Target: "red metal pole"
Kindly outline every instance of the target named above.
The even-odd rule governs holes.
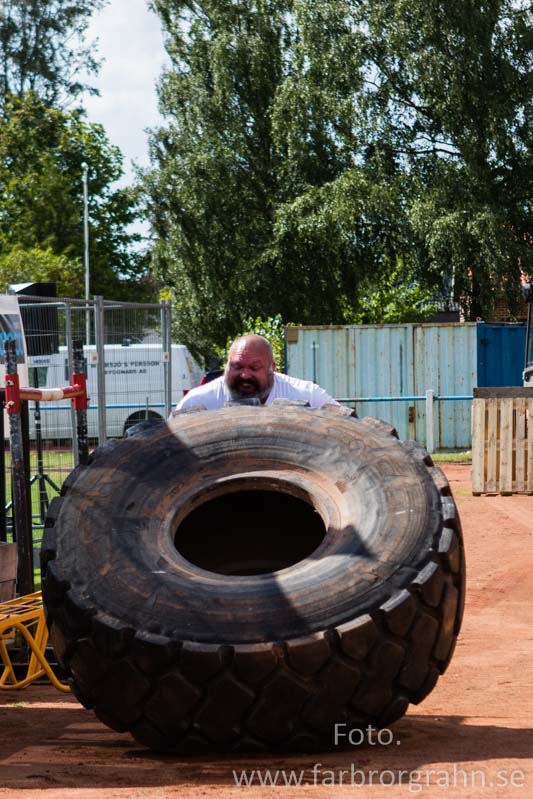
[[[84,465],[88,463],[88,439],[87,416],[88,401],[87,392],[86,377],[84,369],[83,346],[81,339],[73,341],[73,359],[74,373],[72,377],[73,386],[79,386],[84,392],[73,399],[76,418],[76,432],[78,443],[78,460],[80,464]]]

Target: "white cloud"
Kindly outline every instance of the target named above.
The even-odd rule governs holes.
[[[111,0],[101,12],[95,13],[87,33],[87,41],[91,42],[98,38],[98,56],[104,59],[97,78],[92,78],[92,84],[100,90],[100,97],[86,96],[84,102],[89,121],[100,122],[104,127],[109,140],[120,148],[124,156],[125,182],[131,182],[132,175],[131,164],[132,160],[142,166],[148,166],[148,150],[146,129],[161,124],[161,119],[157,107],[156,83],[168,58],[165,52],[159,19],[156,14],[149,10],[147,0]]]

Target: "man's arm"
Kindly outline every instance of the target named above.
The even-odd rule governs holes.
[[[181,410],[196,406],[203,406],[209,410],[216,409],[224,405],[225,399],[223,384],[223,376],[203,385],[190,390],[177,404],[175,410]]]
[[[312,407],[320,408],[327,404],[340,405],[340,403],[336,400],[327,392],[321,387],[315,384],[311,404]]]

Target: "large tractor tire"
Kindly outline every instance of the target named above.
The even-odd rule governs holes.
[[[177,414],[170,422],[138,426],[129,438],[97,448],[89,465],[75,469],[50,507],[42,554],[44,600],[53,647],[79,701],[114,730],[129,731],[137,741],[155,749],[182,752],[314,751],[333,747],[336,731],[387,726],[430,692],[450,661],[461,621],[464,595],[464,561],[460,525],[446,479],[424,450],[412,442],[400,442],[391,428],[373,419],[358,420],[337,405],[319,409],[284,404],[267,407],[228,407],[217,411],[193,410]]]

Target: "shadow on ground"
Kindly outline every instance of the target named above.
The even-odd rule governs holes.
[[[271,769],[305,771],[303,783],[312,782],[314,763],[319,763],[322,773],[328,769],[334,772],[348,768],[407,770],[412,771],[432,765],[436,768],[445,764],[512,759],[520,763],[520,759],[530,758],[533,750],[533,730],[477,723],[461,716],[432,717],[411,713],[391,728],[392,740],[388,743],[352,747],[327,753],[289,756],[272,755],[179,757],[152,752],[137,745],[128,734],[115,733],[102,725],[93,715],[69,699],[46,696],[45,704],[26,701],[27,694],[13,692],[1,697],[0,724],[2,747],[0,758],[0,784],[7,789],[80,787],[99,788],[177,786],[181,784],[226,785],[235,786],[234,772]],[[388,742],[391,736],[385,734],[380,740]]]

